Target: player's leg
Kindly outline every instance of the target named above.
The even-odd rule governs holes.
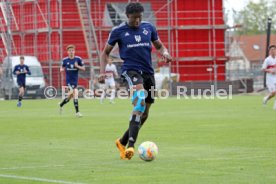
[[[134,107],[129,124],[129,132],[128,147],[125,151],[125,156],[127,159],[131,159],[133,157],[134,153],[134,146],[137,139],[141,123],[141,117],[146,108],[145,97],[144,89],[142,84],[138,84],[137,86],[136,84],[136,89],[133,93],[132,102]]]
[[[126,76],[125,76],[128,81],[130,90],[130,92],[132,95],[132,103],[134,107],[130,118],[129,127],[129,132],[128,147],[125,151],[125,156],[127,159],[131,159],[134,154],[134,146],[137,139],[140,127],[141,121],[141,117],[144,112],[146,107],[145,98],[145,93],[143,83],[143,79],[140,73],[132,71],[125,73]]]
[[[155,81],[154,76],[145,74],[143,76],[144,87],[147,93],[146,99],[145,100],[146,104],[146,108],[144,113],[142,114],[141,121],[141,127],[144,124],[147,119],[149,115],[149,111],[152,103],[153,104],[154,103],[155,89]],[[120,141],[123,145],[127,145],[129,137],[129,129],[127,129],[122,137],[121,137]]]
[[[133,94],[132,99],[132,103],[134,106],[134,108],[130,118],[129,127],[126,131],[121,139],[117,139],[116,141],[116,145],[120,151],[120,155],[122,159],[131,159],[131,158],[134,154],[134,145],[136,141],[138,134],[140,126],[141,116],[145,109],[145,97],[143,85],[143,79],[140,74],[134,71],[127,71],[129,72],[124,72],[122,75],[127,82],[130,90],[132,90],[130,94]],[[128,143],[128,147],[125,151],[125,147]]]
[[[267,83],[267,86],[270,93],[266,96],[263,98],[263,105],[266,105],[268,101],[276,95],[276,85],[275,87],[276,84],[272,83]]]
[[[114,79],[112,79],[109,81],[110,91],[111,89],[110,96],[110,103],[112,103],[113,105],[114,102],[116,90],[115,87],[115,83]]]
[[[24,90],[25,92],[24,87],[26,86],[22,84],[18,84],[19,86],[19,90],[18,101],[17,106],[20,107],[22,106],[22,102],[20,101],[22,101],[24,94]]]
[[[142,115],[141,119],[141,123],[140,128],[141,128],[143,124],[144,124],[147,119],[149,114],[149,110],[151,106],[152,103],[146,103],[146,107],[145,111]],[[121,137],[120,141],[122,145],[127,145],[129,137],[129,129],[127,129],[122,137]]]
[[[69,89],[68,96],[64,98],[62,102],[59,103],[60,109],[60,113],[62,113],[62,110],[64,109],[62,109],[64,105],[68,103],[73,96],[73,89],[69,84],[68,87],[68,91]]]
[[[82,117],[82,115],[79,111],[78,95],[78,90],[76,87],[73,89],[73,93],[74,101],[73,101],[76,113],[77,118],[78,117]]]
[[[154,103],[155,89],[155,80],[153,75],[145,74],[142,75],[143,79],[143,85],[141,85],[145,88],[141,90],[146,90],[146,94],[144,94],[144,100],[145,106],[142,111],[138,111],[138,115],[140,115],[140,125],[138,129],[138,131],[147,119],[149,114],[149,110],[151,106],[152,103]],[[134,144],[131,140],[131,126],[129,129],[129,138],[128,147],[132,147],[132,143],[134,147]],[[132,156],[130,152],[130,157],[128,154],[128,149],[124,152],[126,152],[126,158],[131,159]],[[136,136],[136,138],[135,140],[138,138]],[[138,134],[138,132],[137,131],[137,136]],[[135,103],[134,106],[136,106]],[[124,136],[126,136],[125,134]],[[139,92],[139,89],[138,90]]]
[[[148,118],[149,114],[149,110],[151,106],[152,103],[146,103],[146,107],[145,111],[142,116],[141,119],[141,127],[143,125]]]
[[[101,90],[102,88],[101,92],[102,91],[100,99],[100,100],[101,105],[104,101],[106,94],[106,90],[108,89],[107,85],[108,87],[107,80],[108,79],[105,79],[105,83],[106,84],[102,85]]]
[[[275,82],[272,86],[274,87],[271,87],[271,95],[272,97],[271,98],[275,96],[276,96],[276,84]],[[273,106],[273,109],[276,110],[276,99]]]
[[[155,93],[156,88],[155,87],[155,79],[153,75],[148,74],[144,74],[143,77],[144,83],[144,87],[146,91],[147,95],[145,100],[146,104],[146,108],[144,113],[143,114],[141,118],[141,126],[143,125],[148,118],[149,114],[149,112],[151,105],[152,104],[154,103]]]

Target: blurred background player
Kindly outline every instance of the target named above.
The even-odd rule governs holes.
[[[265,60],[263,64],[262,69],[265,73],[266,71],[266,84],[268,89],[270,93],[266,96],[265,96],[263,100],[263,104],[266,105],[268,101],[276,95],[276,45],[271,45],[269,48],[269,54],[270,54]],[[275,100],[274,106],[274,110],[276,110],[276,102]]]
[[[24,56],[20,56],[20,64],[15,66],[13,72],[13,74],[17,76],[17,82],[19,89],[19,93],[17,106],[20,107],[22,106],[22,104],[21,102],[25,91],[26,85],[25,86],[26,80],[26,74],[31,75],[31,73],[28,66],[24,64]]]
[[[148,116],[151,104],[154,103],[154,96],[152,92],[155,87],[154,71],[152,65],[151,53],[152,49],[152,43],[161,54],[166,62],[171,62],[172,58],[159,38],[155,27],[151,24],[142,20],[142,17],[144,10],[143,6],[139,3],[135,2],[131,2],[126,7],[126,15],[129,20],[113,28],[109,36],[108,42],[106,44],[101,57],[101,75],[100,80],[104,80],[104,71],[109,55],[116,43],[118,43],[120,55],[121,59],[124,61],[122,67],[122,76],[128,83],[132,95],[132,103],[134,107],[130,118],[129,127],[120,139],[116,139],[116,145],[120,152],[121,159],[131,159],[134,154],[134,145],[137,139],[138,133],[140,128],[146,120]],[[148,93],[146,98],[145,91]],[[127,149],[124,147],[127,145]]]
[[[106,95],[106,94],[110,94],[110,103],[114,104],[114,101],[116,90],[115,82],[114,77],[118,78],[118,75],[116,67],[112,62],[113,62],[112,58],[109,58],[108,61],[108,63],[105,68],[105,82],[103,87],[103,91],[101,95],[100,102],[103,103],[104,99]]]
[[[75,46],[73,45],[69,45],[65,48],[67,49],[68,57],[64,58],[62,62],[62,65],[60,69],[60,72],[66,71],[66,84],[68,88],[69,92],[67,97],[59,104],[60,106],[60,112],[61,114],[63,110],[63,106],[70,101],[71,98],[74,98],[74,101],[73,101],[76,112],[76,116],[78,117],[82,117],[82,115],[79,111],[78,96],[78,91],[77,87],[78,83],[78,71],[80,70],[85,71],[85,67],[81,58],[77,56],[75,56]]]

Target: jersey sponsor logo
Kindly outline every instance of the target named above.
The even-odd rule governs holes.
[[[141,36],[140,35],[136,35],[134,36],[136,41],[137,42],[139,43],[141,40]]]
[[[128,48],[139,47],[149,47],[150,45],[150,43],[139,43],[135,44],[128,44],[127,46]]]
[[[148,32],[144,27],[143,34],[147,35],[148,33]]]

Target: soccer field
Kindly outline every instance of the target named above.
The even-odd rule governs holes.
[[[170,98],[166,100],[157,100],[152,107],[149,119],[141,130],[137,142],[136,153],[130,161],[120,160],[118,151],[115,146],[115,139],[122,135],[127,127],[131,109],[130,100],[116,100],[116,104],[112,105],[107,102],[101,105],[98,100],[80,100],[80,110],[85,117],[77,119],[74,115],[74,109],[72,101],[66,105],[63,115],[59,115],[57,106],[58,100],[24,100],[21,108],[16,108],[16,101],[0,101],[0,184],[11,184],[62,183],[66,184],[83,183],[104,183],[109,184],[120,183],[163,183],[168,184],[183,183],[201,184],[205,183],[216,184],[232,183],[264,184],[276,183],[276,111],[272,110],[273,100],[265,107],[261,106],[262,96],[233,96],[233,100],[199,100]],[[137,148],[140,143],[149,140],[155,142],[159,148],[157,159],[152,162],[144,162],[138,157]]]

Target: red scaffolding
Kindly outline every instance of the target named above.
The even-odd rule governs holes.
[[[106,16],[106,12],[111,5],[118,12],[120,7],[126,4],[126,1],[114,0],[68,0],[64,1],[60,0],[12,0],[1,2],[0,22],[1,32],[0,48],[1,52],[0,56],[2,60],[7,55],[30,55],[37,56],[44,67],[44,72],[49,85],[60,87],[62,83],[61,77],[58,71],[58,67],[62,58],[67,54],[64,51],[67,44],[75,44],[77,47],[77,55],[81,56],[89,67],[88,74],[81,77],[81,85],[88,86],[98,65],[99,55],[107,39],[112,26],[107,24]],[[170,67],[171,71],[180,75],[180,81],[221,81],[225,80],[225,63],[227,59],[225,56],[225,39],[224,37],[225,27],[223,15],[223,4],[222,0],[197,0],[193,1],[183,0],[140,0],[140,2],[147,6],[146,12],[148,20],[156,25],[160,38],[169,49],[174,57],[174,61]],[[160,68],[163,64],[158,62],[161,58],[155,51],[154,66]]]

